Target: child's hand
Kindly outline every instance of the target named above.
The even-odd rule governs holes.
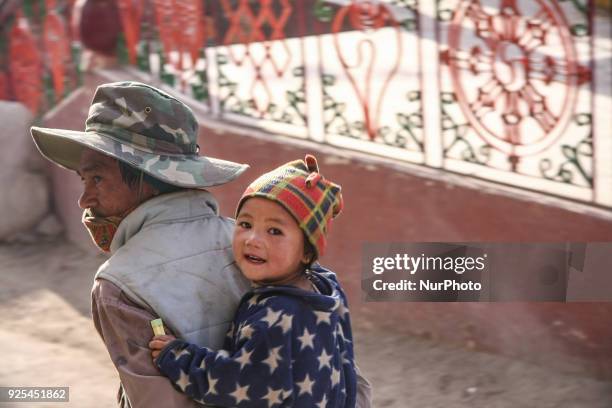
[[[152,352],[151,352],[153,360],[157,358],[163,348],[171,342],[176,339],[174,336],[168,335],[157,336],[153,337],[149,343],[149,347]]]

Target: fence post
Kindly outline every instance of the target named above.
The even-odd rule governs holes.
[[[439,69],[439,55],[437,27],[437,1],[420,0],[418,3],[420,63],[422,97],[424,144],[425,162],[427,166],[439,168],[443,166],[443,143],[440,123],[441,123]]]
[[[593,74],[592,79],[593,117],[594,183],[594,202],[608,208],[612,207],[612,134],[610,130],[612,126],[612,62],[612,40],[609,36],[612,24],[610,18],[603,13],[599,14],[593,9],[590,10],[594,27],[592,34],[592,62]],[[591,8],[595,7],[591,2]]]
[[[308,138],[319,143],[324,143],[326,139],[324,124],[323,93],[321,73],[322,73],[321,42],[320,36],[308,36],[302,38],[304,68],[306,109],[307,121],[307,130]]]
[[[208,80],[208,87],[210,110],[211,115],[216,118],[221,118],[220,99],[218,81],[217,49],[218,46],[207,46],[205,50],[206,62],[206,72]]]

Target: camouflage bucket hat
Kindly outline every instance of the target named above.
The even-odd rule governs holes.
[[[139,82],[118,82],[101,85],[97,88],[89,112],[84,132],[60,129],[32,127],[31,132],[36,146],[46,158],[67,169],[77,170],[83,148],[89,148],[120,160],[158,179],[173,185],[189,188],[203,188],[226,183],[236,178],[247,169],[247,165],[199,155],[199,148],[197,144],[198,124],[191,109],[172,96],[154,87]]]

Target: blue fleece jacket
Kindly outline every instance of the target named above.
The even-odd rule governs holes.
[[[176,340],[163,349],[157,360],[157,365],[179,391],[202,403],[226,407],[325,407],[330,408],[355,407],[356,381],[351,328],[346,297],[333,272],[317,267],[311,274],[311,280],[320,293],[312,292],[289,286],[267,286],[256,288],[243,297],[222,351],[217,351]]]

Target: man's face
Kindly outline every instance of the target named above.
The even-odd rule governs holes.
[[[120,215],[138,204],[138,188],[131,189],[122,179],[117,160],[93,150],[85,149],[81,156],[78,172],[83,182],[83,192],[78,201],[79,206],[83,209],[90,208],[96,216],[103,216],[103,217]]]

